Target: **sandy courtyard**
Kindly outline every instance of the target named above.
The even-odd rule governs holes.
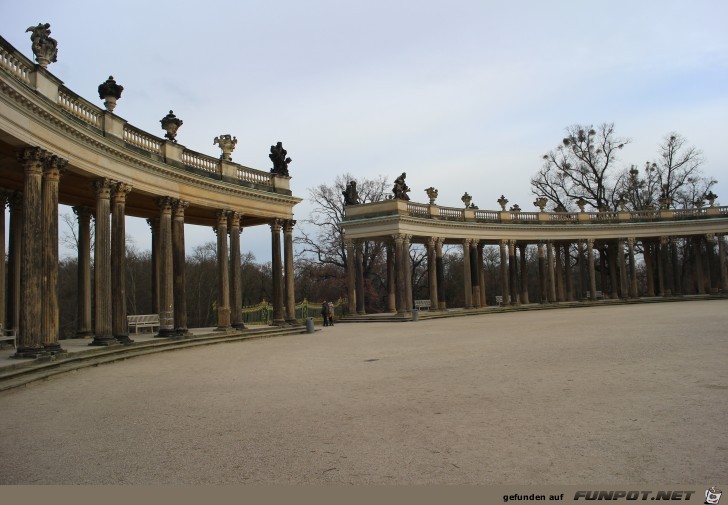
[[[302,483],[396,484],[532,484],[721,482],[728,473],[728,299],[523,312],[400,323],[341,324],[305,335],[224,344],[158,354],[82,370],[0,394],[0,418],[4,432],[0,440],[0,480],[2,484]]]

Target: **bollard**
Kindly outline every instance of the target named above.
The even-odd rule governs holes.
[[[314,333],[314,318],[312,317],[308,317],[306,323],[306,329],[307,333]]]
[[[418,321],[419,317],[419,310],[415,308],[412,313],[412,321]]]

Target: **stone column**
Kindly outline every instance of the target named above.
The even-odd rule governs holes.
[[[654,282],[654,275],[653,258],[652,249],[653,245],[651,242],[643,240],[642,242],[643,246],[643,258],[645,263],[646,269],[646,278],[647,290],[646,297],[655,297]]]
[[[472,301],[473,307],[477,308],[481,307],[480,294],[480,279],[479,272],[481,269],[478,264],[478,240],[473,240],[470,245],[469,258],[471,265],[471,269]]]
[[[718,234],[716,238],[717,238],[718,242],[718,247],[719,261],[721,289],[722,293],[728,293],[728,271],[726,267],[726,255],[724,234]]]
[[[88,345],[97,346],[117,345],[118,341],[113,337],[112,324],[112,291],[111,260],[110,221],[110,196],[112,181],[105,178],[100,178],[95,180],[93,184],[96,195],[94,264],[94,340]]]
[[[667,296],[667,287],[665,283],[666,278],[665,277],[665,262],[667,246],[667,237],[660,237],[660,240],[657,244],[657,280],[660,284],[659,296]]]
[[[554,263],[553,246],[552,242],[548,241],[546,244],[547,252],[548,275],[549,293],[549,299],[552,303],[557,301],[556,290],[556,283],[554,267],[555,267]]]
[[[484,265],[484,244],[482,241],[478,246],[478,257],[477,261],[478,269],[479,280],[480,290],[480,297],[481,307],[487,307],[486,294],[486,283]]]
[[[638,298],[637,270],[635,262],[634,247],[635,237],[627,237],[628,250],[629,264],[630,266],[629,271],[630,275],[629,284],[629,296],[632,298]]]
[[[354,241],[351,239],[345,239],[346,255],[347,292],[348,312],[351,315],[356,314],[356,290],[355,267],[355,262]],[[388,262],[389,260],[389,248],[388,250]]]
[[[395,246],[392,240],[387,240],[386,244],[387,264],[387,280],[388,294],[387,298],[388,306],[388,312],[393,313],[397,313],[396,294],[396,281],[395,258]]]
[[[473,309],[472,290],[471,263],[470,252],[470,245],[472,241],[471,239],[463,239],[463,267],[464,289],[464,304],[466,309]]]
[[[595,269],[594,246],[594,239],[587,239],[587,252],[588,260],[589,282],[589,291],[590,295],[589,297],[591,301],[596,301],[596,274]]]
[[[230,321],[232,328],[241,329],[245,328],[242,316],[242,291],[240,237],[240,225],[241,213],[234,211],[229,213],[230,258],[229,275],[229,284],[230,290],[229,297],[229,301],[231,309],[230,316]]]
[[[621,239],[621,238],[616,240],[617,248],[617,257],[619,273],[620,296],[623,298],[628,298],[628,290],[629,292],[628,284],[628,280],[627,269],[624,252],[624,243],[625,239]]]
[[[4,329],[10,328],[6,321],[6,308],[7,304],[6,293],[6,277],[5,272],[6,256],[5,243],[6,227],[5,210],[7,203],[7,194],[0,191],[0,275],[0,326]]]
[[[527,245],[524,241],[518,244],[520,257],[520,261],[521,269],[520,267],[521,277],[521,287],[520,300],[522,304],[529,304],[528,281],[527,247]]]
[[[132,190],[131,186],[123,183],[114,183],[112,187],[112,212],[111,249],[111,280],[113,288],[112,293],[112,334],[116,340],[123,344],[129,344],[134,342],[129,336],[126,301],[126,275],[125,208],[126,195]]]
[[[444,268],[442,247],[444,242],[443,238],[437,237],[435,247],[437,276],[437,285],[439,309],[443,310],[447,307],[445,296],[445,289]]]
[[[508,249],[509,267],[510,303],[516,305],[520,305],[517,265],[515,254],[516,248],[516,240],[510,240]]]
[[[81,207],[77,206],[72,208],[77,217],[78,223],[78,245],[77,254],[78,258],[77,287],[77,325],[76,338],[84,338],[93,336],[91,292],[91,264],[90,251],[91,247],[90,230],[90,223],[93,212],[89,207]]]
[[[405,287],[407,308],[408,312],[412,311],[414,304],[413,304],[412,281],[412,264],[410,254],[410,248],[412,235],[404,235],[403,249],[404,255],[403,257],[405,269],[406,283]]]
[[[620,278],[618,266],[618,259],[621,255],[622,259],[624,255],[619,253],[619,240],[610,242],[609,247],[609,251],[608,258],[611,289],[611,298],[615,299],[619,298],[619,292]]]
[[[185,220],[184,216],[185,210],[189,205],[187,201],[177,200],[173,202],[172,231],[173,283],[174,325],[175,337],[190,337],[191,333],[188,330],[188,325],[186,298],[186,259],[185,250],[184,227]]]
[[[355,262],[356,284],[356,297],[357,313],[361,315],[366,314],[365,307],[364,284],[364,277],[363,273],[364,269],[363,260],[363,241],[358,239],[355,243]]]
[[[548,302],[548,291],[547,272],[545,254],[544,247],[544,243],[540,241],[537,245],[538,263],[539,290],[540,298],[540,303],[544,304]]]
[[[217,302],[217,327],[215,331],[227,331],[231,329],[230,314],[230,293],[229,270],[228,235],[227,231],[229,212],[225,210],[218,210],[215,230],[217,235],[217,261],[218,279]],[[271,225],[273,254],[272,259],[273,301],[274,320],[282,321],[282,313],[280,285],[280,222],[276,220]]]
[[[397,277],[396,296],[397,315],[407,315],[410,311],[407,306],[406,297],[406,287],[405,289],[406,279],[404,253],[404,234],[397,234],[392,236],[395,242],[395,264]]]
[[[172,236],[172,209],[173,199],[169,197],[163,197],[156,200],[160,210],[159,225],[159,288],[160,328],[157,337],[174,337],[174,282]]]
[[[436,237],[429,237],[427,243],[427,254],[428,276],[428,281],[430,300],[431,307],[434,309],[438,309],[437,282],[437,270],[435,249]]]
[[[563,243],[564,255],[564,270],[566,297],[566,301],[574,301],[574,295],[573,278],[571,266],[570,251],[570,242]]]
[[[499,242],[500,254],[500,269],[502,290],[501,293],[503,305],[509,305],[510,303],[509,268],[507,246],[509,241],[504,239]]]
[[[709,233],[705,235],[706,252],[705,257],[705,269],[707,276],[708,293],[718,293],[717,281],[715,280],[714,269],[715,264],[714,257],[715,242],[716,238],[714,234]]]
[[[670,237],[668,247],[671,260],[670,260],[667,272],[667,277],[668,285],[671,289],[671,291],[674,295],[683,294],[685,293],[685,287],[682,280],[682,270],[680,267],[678,255],[678,247],[674,238]]]
[[[160,310],[159,298],[160,286],[159,282],[160,260],[161,255],[160,250],[159,230],[160,228],[159,218],[146,219],[149,226],[150,226],[151,234],[151,280],[152,302],[152,314],[159,314]]]
[[[584,251],[584,241],[580,239],[577,241],[578,253],[578,262],[579,266],[578,277],[578,285],[576,295],[576,299],[580,301],[584,300],[584,294],[587,290],[587,274],[588,268]]]
[[[694,270],[695,268],[696,292],[698,294],[705,294],[704,283],[702,244],[702,236],[692,237],[695,261]]]
[[[295,220],[285,220],[283,224],[284,238],[284,265],[286,309],[286,321],[290,324],[296,324],[295,307],[294,258],[293,260],[293,228],[296,222]]]
[[[282,219],[276,219],[271,223],[272,241],[272,255],[273,299],[273,317],[272,324],[276,326],[283,326],[286,324],[284,310],[283,287],[283,274],[281,252],[281,236]]]
[[[16,192],[9,198],[10,215],[8,253],[8,279],[7,302],[7,312],[8,328],[16,330],[16,335],[19,335],[20,315],[21,273],[22,245],[23,202],[22,193]]]
[[[20,297],[20,321],[15,358],[36,357],[43,352],[42,325],[41,327],[43,286],[41,281],[43,274],[42,239],[44,225],[41,221],[41,192],[43,167],[48,154],[38,147],[24,149],[18,157],[24,171],[22,242]]]
[[[561,249],[561,244],[557,242],[553,246],[554,251],[555,273],[555,280],[557,299],[560,303],[561,302],[565,301],[563,281],[563,269]]]

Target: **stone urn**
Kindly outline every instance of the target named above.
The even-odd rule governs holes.
[[[501,207],[502,211],[504,211],[506,210],[506,206],[508,202],[508,198],[507,200],[504,195],[500,195],[502,196],[497,200],[497,202]]]
[[[519,205],[518,204],[514,204],[509,210],[510,212],[519,213],[521,212],[521,209]]]
[[[588,202],[583,198],[581,197],[578,199],[577,199],[575,203],[576,203],[582,213],[585,212],[585,207]]]
[[[533,203],[534,206],[538,207],[540,212],[544,212],[544,210],[548,202],[547,198],[543,197],[538,197]]]
[[[714,205],[715,200],[718,198],[718,195],[714,194],[711,190],[709,193],[705,195],[705,199],[707,199],[710,207],[713,207]]]
[[[225,134],[219,136],[215,138],[213,143],[218,145],[222,151],[221,159],[227,161],[231,161],[231,154],[235,147],[237,143],[237,139],[229,134]]]
[[[183,121],[175,116],[172,110],[171,109],[167,115],[164,118],[160,120],[161,126],[166,132],[165,137],[171,141],[177,143],[176,138],[177,132],[179,128],[183,123]]]
[[[103,83],[98,86],[99,97],[104,100],[104,105],[109,112],[113,112],[116,106],[118,98],[119,100],[124,88],[114,80],[113,76],[109,76],[109,78]]]
[[[433,187],[430,187],[425,190],[427,195],[429,199],[429,204],[433,206],[438,195],[438,190]]]
[[[470,206],[472,199],[472,198],[466,191],[461,198],[461,199],[465,206],[465,208],[468,208]]]

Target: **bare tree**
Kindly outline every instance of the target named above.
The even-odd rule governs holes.
[[[346,249],[344,243],[342,223],[344,218],[344,202],[343,193],[349,181],[356,181],[360,203],[383,201],[387,186],[387,178],[382,176],[375,179],[357,178],[348,173],[336,177],[333,185],[323,184],[309,190],[309,195],[314,204],[314,208],[308,219],[303,220],[304,224],[312,225],[313,232],[307,231],[305,226],[298,228],[298,235],[295,240],[297,244],[303,245],[301,252],[315,257],[320,263],[335,265],[343,269],[346,265]],[[366,267],[371,259],[379,255],[382,249],[381,244],[366,242],[364,246],[365,266],[365,276],[368,271]]]
[[[567,135],[557,147],[543,156],[544,161],[543,168],[531,179],[532,191],[537,197],[545,197],[554,202],[557,208],[573,209],[576,200],[582,199],[594,209],[616,208],[616,184],[618,177],[616,166],[616,153],[629,143],[630,139],[615,136],[613,123],[605,123],[596,127],[581,125],[573,125],[566,129]]]

